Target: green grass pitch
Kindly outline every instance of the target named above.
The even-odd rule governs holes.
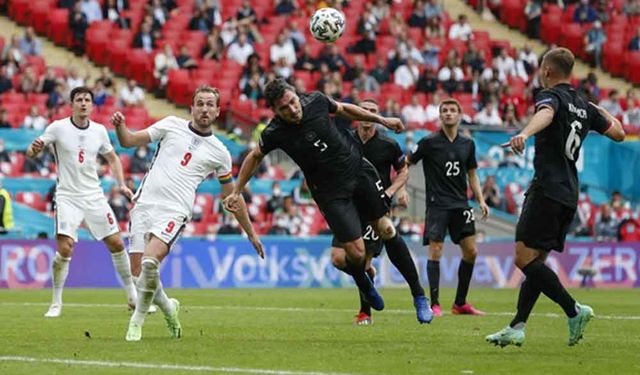
[[[61,318],[47,319],[43,318],[50,296],[49,290],[0,290],[0,374],[116,374],[210,373],[308,375],[349,374],[623,374],[640,374],[640,290],[572,290],[578,301],[591,305],[597,316],[588,327],[583,341],[572,349],[566,345],[568,330],[562,310],[542,296],[527,327],[527,339],[522,347],[499,348],[485,343],[484,336],[503,327],[510,321],[518,292],[513,290],[471,289],[470,301],[490,314],[484,317],[452,316],[445,307],[445,315],[429,325],[418,325],[407,289],[383,289],[387,310],[374,313],[374,326],[355,326],[352,321],[358,307],[356,289],[299,289],[169,290],[168,294],[179,299],[183,307],[180,314],[185,336],[179,340],[169,339],[161,313],[148,316],[141,343],[124,342],[129,315],[124,304],[124,291],[67,289],[64,296],[66,305]],[[450,306],[455,290],[442,290],[442,306]]]

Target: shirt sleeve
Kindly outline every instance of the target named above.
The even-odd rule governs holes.
[[[279,144],[277,136],[270,123],[264,130],[261,134],[259,142],[260,152],[265,155],[274,150],[279,148]]]
[[[323,102],[327,105],[328,111],[329,113],[334,114],[337,112],[337,107],[338,109],[337,103],[331,98],[320,92],[317,92],[317,94]]]
[[[113,146],[112,145],[107,132],[105,128],[103,128],[101,132],[101,134],[102,142],[98,151],[98,152],[102,155],[106,154],[114,150]]]
[[[468,170],[477,169],[478,165],[477,166],[476,153],[476,149],[475,144],[472,140],[471,142],[470,153],[469,153],[467,161],[466,169]]]
[[[164,137],[168,131],[171,125],[168,117],[161,120],[155,123],[146,129],[149,135],[152,142],[156,142]]]
[[[47,146],[56,141],[56,135],[57,131],[55,130],[58,128],[55,121],[48,126],[46,127],[44,132],[39,138],[44,142],[45,146]]]
[[[217,162],[214,168],[215,168],[216,175],[220,184],[225,184],[229,183],[233,181],[232,170],[232,159],[230,153],[225,147],[220,158]]]
[[[427,145],[427,141],[423,139],[424,140],[420,140],[415,148],[415,150],[411,150],[411,152],[409,155],[408,159],[411,164],[416,164],[426,155]]]
[[[535,111],[537,112],[544,107],[548,107],[552,109],[554,113],[558,111],[559,107],[559,99],[557,95],[551,90],[546,89],[539,92],[535,97],[536,100],[535,105]]]
[[[592,124],[591,129],[599,133],[599,134],[603,134],[612,126],[612,122],[608,120],[596,109],[589,105],[589,112],[590,110],[589,116],[592,120]]]
[[[396,171],[398,171],[405,167],[406,163],[406,157],[402,150],[397,142],[394,142],[394,159],[393,166]]]

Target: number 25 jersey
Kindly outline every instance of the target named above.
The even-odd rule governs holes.
[[[202,133],[198,131],[186,120],[174,116],[170,116],[163,119],[146,129],[152,141],[160,141],[149,170],[143,180],[135,196],[136,203],[158,205],[183,213],[190,218],[197,188],[207,176],[214,173],[222,184],[231,180],[232,160],[229,152],[223,144],[211,133]]]
[[[530,189],[541,188],[547,197],[572,208],[577,208],[578,192],[578,181],[576,164],[583,141],[591,129],[601,134],[605,133],[611,125],[594,107],[590,105],[585,97],[576,91],[568,84],[560,84],[551,88],[540,91],[536,96],[535,108],[536,112],[545,107],[553,109],[555,113],[551,124],[535,136],[535,153],[534,162],[535,174]]]

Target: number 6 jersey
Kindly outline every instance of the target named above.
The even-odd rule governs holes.
[[[555,113],[551,124],[535,136],[535,151],[534,163],[535,173],[530,189],[541,188],[547,197],[575,209],[577,205],[578,195],[578,181],[576,165],[582,143],[591,129],[601,134],[605,133],[611,125],[594,107],[590,105],[585,97],[576,91],[568,84],[560,84],[549,89],[541,90],[536,96],[535,108],[536,112],[545,107],[553,109]]]
[[[222,142],[211,133],[203,133],[194,128],[189,121],[173,116],[168,116],[146,129],[152,141],[159,141],[151,166],[135,195],[136,203],[164,206],[174,211],[182,212],[190,218],[197,188],[207,176],[214,173],[221,183],[231,182],[232,160],[229,152]]]

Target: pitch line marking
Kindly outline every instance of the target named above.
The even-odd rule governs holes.
[[[58,358],[42,358],[19,356],[0,356],[0,362],[50,363],[94,367],[125,368],[152,369],[157,370],[178,370],[198,372],[238,373],[243,374],[282,375],[356,375],[345,373],[332,373],[312,371],[271,370],[269,369],[245,368],[225,367],[200,366],[186,365],[145,363],[133,362],[100,361],[94,360],[77,360]]]
[[[235,310],[258,311],[295,312],[323,312],[352,313],[353,309],[319,308],[281,307],[247,306],[223,305],[184,305],[184,309],[207,310]],[[79,303],[64,303],[65,307],[111,308],[126,308],[126,304],[101,304]],[[596,314],[596,319],[615,320],[640,320],[640,316],[634,315],[600,315]],[[49,306],[49,303],[41,302],[0,302],[0,306]],[[393,309],[385,309],[384,312],[395,314],[415,314],[415,310]],[[539,316],[553,318],[564,318],[566,315],[555,313],[532,313],[533,316]],[[516,312],[488,312],[486,316],[512,316]]]

